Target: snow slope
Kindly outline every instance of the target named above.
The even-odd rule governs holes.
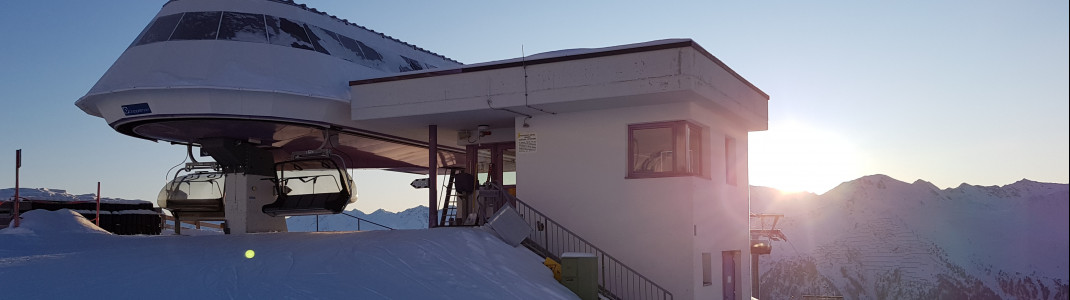
[[[0,230],[0,287],[4,298],[21,299],[103,298],[114,299],[164,298],[169,299],[321,299],[325,298],[382,299],[576,299],[575,295],[554,280],[540,258],[526,249],[510,247],[491,234],[480,229],[443,228],[439,229],[317,233],[302,232],[236,235],[170,236],[122,236],[107,234],[68,209],[54,212],[35,210],[24,214],[24,226]],[[244,257],[248,249],[256,252],[252,259]]]
[[[1003,186],[976,186],[965,184],[955,188],[942,190],[925,181],[906,183],[884,175],[872,175],[845,183],[822,195],[802,193],[783,194],[769,188],[751,187],[752,212],[785,214],[779,225],[791,243],[774,242],[774,252],[761,258],[762,296],[778,299],[807,294],[842,295],[849,299],[1003,298],[1008,299],[1067,299],[1070,243],[1070,195],[1067,184],[1042,183],[1025,180]]]

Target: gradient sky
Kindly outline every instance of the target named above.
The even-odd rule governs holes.
[[[769,131],[751,134],[751,184],[822,193],[840,183],[871,174],[884,174],[909,182],[922,178],[946,189],[964,182],[976,185],[1005,185],[1024,178],[1038,181],[1067,183],[1070,172],[1068,1],[697,1],[662,3],[635,1],[506,3],[502,1],[388,1],[308,0],[299,2],[468,64],[564,49],[601,47],[669,38],[691,38],[771,96]],[[165,0],[111,0],[107,1],[6,1],[0,11],[0,176],[0,187],[14,186],[14,149],[23,149],[22,186],[58,188],[77,194],[94,192],[97,180],[102,182],[104,196],[152,200],[164,183],[167,170],[183,160],[185,148],[131,138],[113,131],[102,119],[87,115],[74,106],[154,16]],[[412,175],[362,171],[356,175],[361,198],[356,207],[366,211],[382,208],[395,211],[427,202],[424,192],[407,187]]]

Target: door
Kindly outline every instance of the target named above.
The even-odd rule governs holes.
[[[514,196],[516,195],[516,151],[514,142],[505,142],[503,143],[496,143],[468,145],[466,149],[468,164],[466,168],[469,172],[474,174],[477,186],[489,181],[497,183]],[[467,201],[465,212],[478,212],[490,217],[503,203],[488,203],[481,207],[477,201]]]
[[[499,143],[471,145],[467,146],[468,160],[468,164],[467,169],[475,175],[479,185],[489,180],[498,183],[507,189],[515,188],[516,156],[515,143],[511,142]]]
[[[736,263],[737,265],[736,256],[737,251],[724,251],[722,254],[722,281],[723,299],[728,300],[733,300],[738,299],[736,288],[737,284]]]

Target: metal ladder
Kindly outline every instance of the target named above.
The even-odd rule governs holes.
[[[460,223],[461,220],[457,218],[458,212],[458,199],[466,196],[456,191],[455,187],[455,183],[457,179],[457,174],[459,174],[461,169],[451,168],[445,192],[445,199],[443,202],[443,206],[441,210],[441,217],[439,222],[440,226],[454,226]]]

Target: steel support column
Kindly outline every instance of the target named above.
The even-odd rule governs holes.
[[[429,144],[428,150],[429,148],[428,174],[429,178],[428,182],[429,198],[428,206],[429,212],[428,228],[433,228],[437,227],[437,218],[438,214],[437,207],[438,186],[437,182],[438,164],[437,154],[438,150],[437,135],[437,125],[429,125],[429,136],[428,140]]]

